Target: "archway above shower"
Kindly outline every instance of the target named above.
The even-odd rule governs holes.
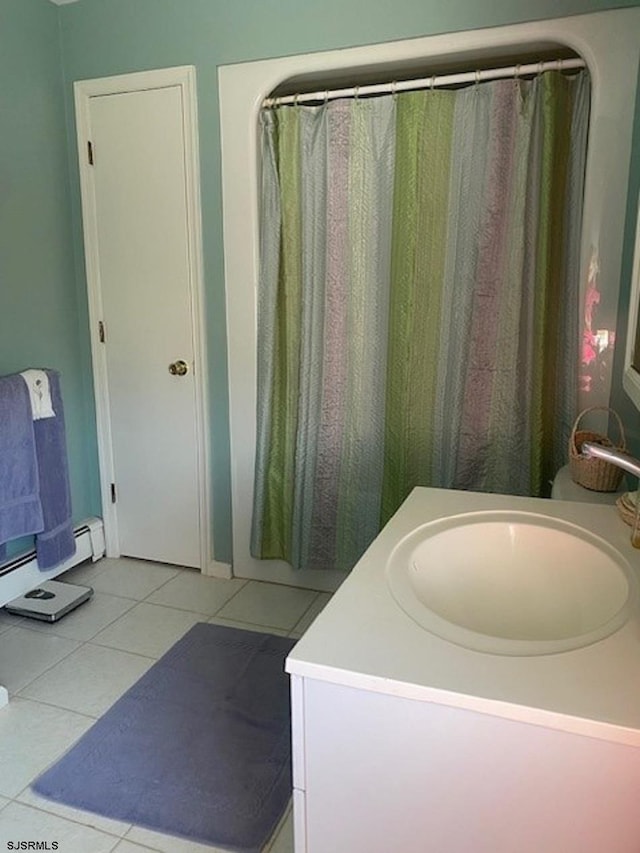
[[[222,129],[226,283],[228,324],[234,545],[234,571],[236,575],[318,588],[330,588],[340,581],[340,574],[294,571],[280,561],[257,562],[250,557],[249,548],[255,455],[256,367],[256,289],[258,266],[258,226],[257,209],[259,169],[257,142],[257,115],[264,98],[269,94],[328,88],[350,83],[364,86],[365,80],[389,80],[425,73],[493,66],[499,60],[518,62],[550,52],[556,60],[560,44],[586,60],[593,79],[592,120],[589,138],[582,244],[582,265],[586,274],[594,246],[597,250],[604,297],[616,305],[620,267],[633,113],[635,102],[635,76],[629,77],[628,68],[637,68],[639,48],[634,35],[640,22],[640,9],[627,9],[490,29],[426,37],[402,42],[220,67],[219,75]],[[616,42],[616,52],[609,49]]]

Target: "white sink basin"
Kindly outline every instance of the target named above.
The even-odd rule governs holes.
[[[478,651],[509,655],[535,655],[555,653],[580,648],[610,635],[626,622],[635,596],[635,581],[629,562],[616,548],[579,526],[541,514],[515,511],[482,511],[448,517],[423,525],[402,540],[392,552],[387,567],[387,582],[398,605],[422,627],[447,640]]]

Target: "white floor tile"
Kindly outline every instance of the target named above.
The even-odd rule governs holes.
[[[17,697],[0,711],[0,794],[13,799],[44,770],[62,755],[93,723],[92,718]]]
[[[19,626],[4,632],[0,646],[0,681],[8,690],[11,695],[18,691],[78,647],[78,642],[52,635],[45,635]]]
[[[294,853],[293,813],[290,809],[281,826],[276,833],[274,839],[264,853]]]
[[[159,658],[198,621],[204,621],[201,615],[162,606],[144,603],[140,603],[97,635],[92,642],[98,644],[154,658]]]
[[[118,842],[117,837],[100,832],[92,828],[59,817],[48,812],[38,810],[14,801],[3,809],[0,819],[0,841],[6,842],[27,839],[37,841],[57,842],[57,849],[65,853],[110,853]]]
[[[158,847],[154,848],[147,846],[142,846],[131,842],[125,839],[125,840],[120,841],[114,850],[114,853],[149,853],[149,851],[158,851]]]
[[[110,648],[93,645],[88,643],[75,651],[21,691],[21,696],[94,717],[100,716],[154,663],[153,659]]]
[[[23,618],[6,612],[5,610],[0,610],[0,634],[24,622]]]
[[[303,635],[326,605],[331,600],[331,595],[327,593],[319,593],[317,597],[303,616],[290,633],[291,637],[299,638]]]
[[[81,605],[58,621],[51,623],[25,618],[23,622],[23,627],[45,634],[50,634],[80,641],[90,640],[99,632],[117,619],[136,604],[135,600],[111,595],[104,593],[94,593],[91,599]]]
[[[201,621],[294,637],[301,636],[329,600],[326,594],[253,581],[211,579],[192,571],[133,559],[107,560],[84,564],[62,575],[60,580],[94,587],[95,595],[89,603],[51,625],[0,613],[0,683],[6,683],[13,695],[8,707],[0,710],[0,840],[29,839],[58,841],[60,853],[142,853],[153,850],[163,853],[228,853],[217,848],[172,837],[54,803],[36,794],[27,786],[66,751],[106,709],[196,622]],[[293,853],[292,817],[288,812],[264,853]]]
[[[159,833],[140,827],[133,827],[126,835],[125,840],[148,847],[163,853],[229,853],[228,848],[224,849],[214,846],[206,845],[180,838]]]
[[[121,838],[131,828],[131,824],[103,817],[90,812],[77,809],[47,799],[27,788],[15,800],[21,804],[49,812],[62,818],[74,821]],[[60,853],[65,853],[61,849]]]
[[[94,587],[93,586],[96,578],[107,568],[112,565],[112,561],[105,559],[101,559],[94,562],[90,561],[86,561],[62,574],[56,579],[63,582]]]
[[[240,579],[233,579],[227,580],[204,576],[195,571],[184,571],[170,580],[145,600],[149,603],[161,604],[202,614],[208,616],[216,614],[247,582]]]
[[[179,568],[146,561],[136,560],[127,558],[113,559],[107,558],[100,562],[106,563],[104,570],[99,572],[91,584],[95,591],[105,592],[117,596],[142,600],[180,572]]]
[[[314,591],[255,581],[250,581],[216,614],[220,618],[237,620],[291,631],[307,610],[318,594]]]

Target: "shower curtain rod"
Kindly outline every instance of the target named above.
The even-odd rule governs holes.
[[[271,107],[290,104],[299,104],[313,102],[324,102],[329,100],[378,94],[392,94],[403,91],[432,88],[439,88],[474,82],[479,83],[489,80],[536,75],[548,70],[565,71],[584,68],[586,64],[581,58],[574,58],[538,62],[512,66],[433,76],[419,79],[396,81],[379,84],[372,84],[332,90],[324,90],[313,92],[264,98],[263,107]]]

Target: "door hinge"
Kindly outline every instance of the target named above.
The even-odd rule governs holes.
[[[116,504],[116,488],[115,483],[111,483],[110,486],[111,496],[111,500],[112,504]]]
[[[99,340],[101,343],[105,343],[106,336],[105,335],[105,327],[103,321],[99,321],[98,324],[98,330]]]
[[[94,156],[93,145],[91,141],[87,141],[87,151],[88,161],[89,165],[94,165]]]

